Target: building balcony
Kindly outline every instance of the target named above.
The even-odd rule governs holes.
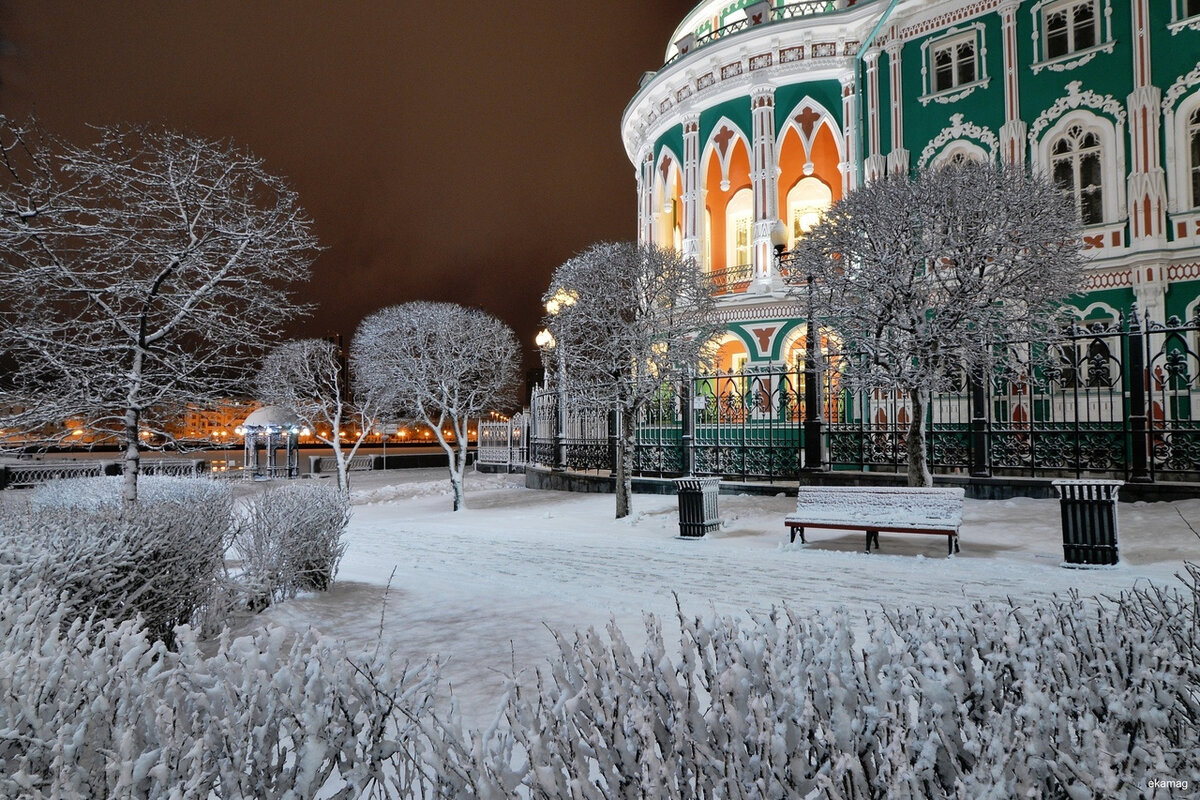
[[[697,30],[685,34],[673,43],[669,49],[665,67],[704,46],[744,31],[778,22],[840,11],[855,5],[856,0],[800,0],[789,4],[772,7],[770,2],[755,3],[744,8],[744,15],[714,29],[697,19],[710,10],[706,8],[697,9],[685,22],[685,26],[700,24]],[[871,0],[857,0],[861,4]],[[710,28],[705,32],[704,27]]]
[[[713,270],[706,274],[709,281],[711,296],[721,296],[745,292],[754,276],[754,269],[752,264],[743,264],[728,268]]]

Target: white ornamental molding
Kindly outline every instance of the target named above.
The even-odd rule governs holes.
[[[987,145],[989,159],[994,161],[999,145],[998,137],[990,130],[965,121],[963,113],[956,113],[950,117],[951,125],[943,130],[924,148],[918,161],[918,167],[923,170],[930,161],[946,144],[957,139],[968,138]]]
[[[1122,104],[1110,95],[1099,95],[1091,90],[1082,90],[1082,81],[1073,81],[1067,84],[1068,96],[1059,98],[1054,104],[1039,115],[1031,127],[1028,137],[1031,146],[1035,146],[1043,130],[1065,112],[1083,107],[1105,112],[1123,126],[1126,119],[1126,112]]]
[[[1170,112],[1184,95],[1188,94],[1190,89],[1200,83],[1200,62],[1190,72],[1176,80],[1168,89],[1161,104],[1164,113]]]

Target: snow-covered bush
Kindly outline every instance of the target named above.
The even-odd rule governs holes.
[[[71,617],[95,616],[119,622],[140,615],[150,636],[171,642],[176,625],[197,623],[209,609],[220,577],[232,519],[232,497],[228,487],[202,479],[150,477],[143,479],[143,496],[136,505],[122,502],[120,478],[91,478],[57,482],[34,490],[28,498],[11,498],[0,506],[0,563],[17,578],[31,576],[41,592],[57,600]]]
[[[311,633],[295,637],[278,628],[245,638],[221,637],[213,654],[205,655],[189,628],[180,628],[176,649],[170,650],[132,619],[121,622],[78,618],[33,587],[29,577],[14,581],[10,572],[0,594],[0,798],[192,797],[255,798],[314,797],[323,786],[326,798],[421,797],[421,784],[431,782],[414,759],[421,744],[421,726],[434,720],[428,710],[435,673],[425,667],[395,671],[381,655],[356,656]]]
[[[846,611],[815,619],[778,609],[747,626],[728,618],[680,620],[683,636],[678,657],[666,645],[658,619],[647,617],[645,650],[636,654],[614,626],[605,638],[594,630],[557,638],[560,653],[533,693],[514,694],[506,709],[507,723],[475,746],[486,754],[468,771],[437,766],[461,796],[507,796],[515,779],[534,797],[732,798],[760,797],[885,798],[1143,797],[1152,778],[1200,775],[1200,640],[1197,636],[1200,571],[1191,570],[1186,592],[1149,587],[1100,605],[1072,597],[1031,607],[977,603],[960,609],[886,612],[870,625],[865,641],[855,642]]]
[[[236,551],[242,559],[241,581],[247,593],[247,605],[254,610],[260,610],[276,600],[289,598],[304,590],[326,590],[332,582],[345,547],[341,537],[350,519],[350,506],[346,494],[334,487],[314,482],[299,482],[272,488],[250,501],[237,521],[233,539]]]

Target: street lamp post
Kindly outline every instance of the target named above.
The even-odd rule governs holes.
[[[814,301],[815,277],[810,271],[806,277],[807,294],[805,358],[804,365],[804,399],[805,411],[803,425],[804,442],[802,470],[811,472],[824,470],[826,466],[824,447],[824,423],[821,404],[820,335],[819,326],[815,318]],[[777,271],[782,275],[788,231],[782,222],[777,220],[772,230],[772,240],[775,250]]]
[[[565,469],[567,462],[567,453],[566,430],[567,424],[566,401],[566,374],[565,359],[561,350],[557,355],[555,440],[554,459],[553,468],[558,469]],[[537,334],[535,342],[545,353],[552,353],[558,344],[549,330],[544,329]]]

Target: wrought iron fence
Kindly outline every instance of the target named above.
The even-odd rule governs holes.
[[[1055,343],[1009,343],[1024,370],[985,376],[950,376],[947,390],[933,395],[926,413],[926,449],[931,470],[986,476],[1082,477],[1103,475],[1133,480],[1200,480],[1200,317],[1155,322],[1131,314],[1116,322],[1074,327]],[[715,475],[735,479],[795,479],[803,468],[902,472],[906,469],[908,428],[912,415],[911,398],[891,390],[854,391],[841,379],[851,354],[826,354],[813,396],[819,407],[808,415],[803,368],[777,368],[705,375],[664,383],[655,397],[641,409],[635,428],[634,469],[640,475]],[[610,470],[617,452],[617,420],[609,410],[568,403],[561,423],[557,412],[558,392],[541,388],[533,395],[530,459],[536,463],[585,470]],[[807,434],[821,438],[823,464],[804,464]]]

